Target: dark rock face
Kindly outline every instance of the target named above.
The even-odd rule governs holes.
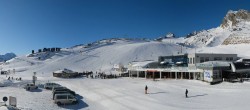
[[[17,56],[13,53],[7,53],[4,55],[0,55],[0,62],[6,61],[11,59]]]
[[[250,21],[250,13],[246,10],[232,11],[230,10],[224,18],[222,22],[221,27],[224,28],[235,26],[240,22],[243,21]]]

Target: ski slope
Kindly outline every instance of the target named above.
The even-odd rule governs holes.
[[[130,78],[108,79],[91,79],[85,78],[67,79],[53,78],[52,73],[57,70],[66,68],[74,71],[81,72],[85,71],[102,72],[109,74],[116,73],[112,69],[114,65],[120,64],[126,66],[131,62],[157,61],[159,56],[163,56],[184,53],[223,53],[238,54],[238,57],[250,58],[250,44],[249,46],[250,25],[249,21],[240,20],[238,24],[234,26],[230,26],[226,28],[219,27],[201,31],[188,38],[165,38],[160,41],[154,41],[138,39],[108,39],[95,42],[84,45],[79,45],[68,48],[64,48],[59,52],[43,52],[16,57],[0,65],[1,70],[10,71],[10,75],[0,75],[0,86],[6,87],[0,87],[0,97],[7,96],[12,96],[17,97],[17,107],[26,110],[58,110],[63,109],[102,110],[163,110],[161,109],[171,110],[237,110],[235,109],[245,110],[249,109],[248,101],[250,100],[250,82],[238,83],[230,83],[224,82],[217,85],[210,85],[204,82],[193,80],[170,80],[172,79],[154,81],[145,79]],[[30,92],[23,89],[24,85],[30,82],[34,71],[38,79],[38,83],[43,84],[47,82],[56,82],[73,90],[78,94],[79,104],[77,105],[63,106],[59,107],[53,103],[51,91],[40,88],[40,89]],[[22,81],[11,80],[7,80],[8,76],[16,78],[22,77]],[[184,98],[185,89],[189,89],[189,98]],[[144,94],[144,88],[146,84],[149,88],[149,94]],[[7,109],[2,106],[0,109]]]
[[[29,73],[33,74],[33,72],[37,72],[39,74],[43,74],[51,77],[53,71],[66,68],[76,71],[80,72],[85,71],[100,71],[108,73],[112,70],[113,66],[119,64],[126,66],[131,62],[136,61],[141,61],[150,60],[157,61],[159,56],[170,55],[175,54],[182,48],[178,44],[152,41],[149,42],[121,41],[120,40],[115,42],[109,43],[102,43],[86,48],[83,46],[79,46],[71,48],[66,48],[59,52],[53,53],[47,53],[43,52],[41,53],[32,55],[32,57],[27,56],[23,56],[17,57],[13,59],[2,65],[1,65],[4,70],[11,70],[15,69],[16,72],[21,74],[24,73]],[[37,58],[40,57],[40,60]]]

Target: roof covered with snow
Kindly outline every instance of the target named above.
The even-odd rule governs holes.
[[[230,66],[230,62],[222,61],[209,61],[207,62],[199,63],[198,62],[197,67],[229,67]]]
[[[65,68],[62,70],[58,70],[53,73],[76,73],[73,71]]]
[[[151,61],[144,61],[132,62],[129,64],[129,68],[141,68],[145,66],[150,63],[155,62],[153,61],[149,60]]]

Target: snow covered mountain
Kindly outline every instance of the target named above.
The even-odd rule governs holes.
[[[250,41],[250,29],[249,12],[244,10],[237,11],[229,11],[224,19],[222,24],[219,27],[201,31],[191,33],[186,37],[176,37],[174,34],[170,33],[158,40],[138,39],[119,38],[107,39],[102,40],[87,44],[82,45],[78,45],[68,48],[64,48],[60,51],[52,52],[43,52],[31,54],[24,56],[16,57],[0,66],[6,70],[11,70],[15,69],[16,72],[23,73],[23,72],[32,74],[33,72],[42,73],[47,76],[52,76],[51,73],[57,70],[67,68],[76,71],[104,71],[110,73],[112,72],[112,68],[117,64],[127,66],[130,62],[137,61],[157,61],[159,56],[163,56],[181,53],[207,52],[222,53],[234,53],[240,56],[245,57],[249,57],[250,53],[248,50],[250,47],[249,43]]]
[[[3,55],[0,55],[0,62],[3,62],[11,59],[17,56],[13,53],[7,53]]]
[[[111,72],[114,65],[121,64],[127,66],[129,62],[138,61],[143,61],[150,60],[157,61],[159,56],[177,54],[181,49],[180,45],[173,43],[153,41],[149,41],[141,39],[107,39],[84,45],[80,45],[69,48],[65,48],[58,52],[45,52],[35,53],[31,55],[17,57],[5,63],[2,67],[7,70],[11,70],[15,69],[16,72],[20,72],[31,73],[35,72],[40,73],[48,73],[47,75],[51,76],[51,72],[61,69],[67,68],[73,70],[81,72],[84,71],[100,71]],[[183,49],[182,53],[188,52]]]
[[[8,80],[6,75],[0,75],[0,86],[8,86],[0,89],[0,97],[9,96],[17,97],[18,108],[26,110],[57,110],[72,109],[95,110],[159,110],[163,109],[178,110],[194,110],[192,109],[205,110],[209,109],[218,110],[222,110],[249,109],[249,92],[250,82],[246,81],[243,83],[232,83],[224,82],[218,85],[209,86],[209,84],[194,80],[166,80],[154,81],[146,79],[134,78],[124,78],[109,80],[85,78],[64,79],[52,77],[52,72],[65,68],[79,72],[86,71],[100,71],[108,74],[114,72],[112,69],[115,65],[120,64],[125,66],[134,61],[146,62],[157,61],[158,56],[173,55],[171,54],[200,52],[209,53],[234,53],[241,57],[246,57],[250,58],[250,39],[250,29],[249,12],[244,10],[237,11],[229,11],[220,26],[212,29],[192,32],[185,37],[176,37],[174,34],[170,33],[156,40],[117,38],[100,40],[92,43],[78,45],[68,48],[64,48],[57,51],[44,51],[38,52],[24,56],[17,56],[11,53],[0,56],[0,61],[9,60],[0,64],[0,69],[7,70],[12,73],[8,77],[22,78],[22,81],[14,80]],[[56,106],[52,100],[51,91],[39,88],[37,91],[27,91],[22,87],[31,81],[34,71],[39,80],[38,85],[48,82],[56,82],[76,92],[79,100],[79,104],[70,106]],[[185,88],[190,89],[189,98],[184,98],[184,92]],[[143,90],[146,84],[149,88],[149,94],[145,95]],[[4,106],[0,106],[0,110],[8,110]]]
[[[162,41],[166,39],[171,39],[176,38],[175,34],[170,32],[164,36],[158,37],[160,38],[155,39],[155,41]]]
[[[201,31],[196,34],[192,35],[194,36],[189,36],[185,42],[186,45],[194,47],[212,47],[220,45],[237,44],[245,44],[245,43],[249,44],[250,42],[250,14],[249,12],[245,10],[233,11],[230,10],[226,15],[223,20],[222,24],[219,27]]]

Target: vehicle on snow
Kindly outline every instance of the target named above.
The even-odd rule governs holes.
[[[53,95],[55,92],[65,91],[73,95],[74,96],[77,94],[73,91],[67,88],[63,88],[65,89],[56,89],[53,91],[52,92]]]
[[[52,90],[52,94],[55,90],[66,89],[67,89],[67,87],[59,86],[57,87],[53,87]]]
[[[60,87],[62,85],[55,83],[45,83],[44,88],[47,89],[52,89],[54,87]]]
[[[78,99],[74,96],[71,94],[67,93],[63,93],[61,94],[55,94],[54,100],[54,104],[55,103],[59,106],[63,104],[74,104],[78,103]]]
[[[34,85],[36,84],[30,83],[28,85],[27,83],[24,87],[24,89],[29,90],[39,89],[38,88],[38,86]]]

